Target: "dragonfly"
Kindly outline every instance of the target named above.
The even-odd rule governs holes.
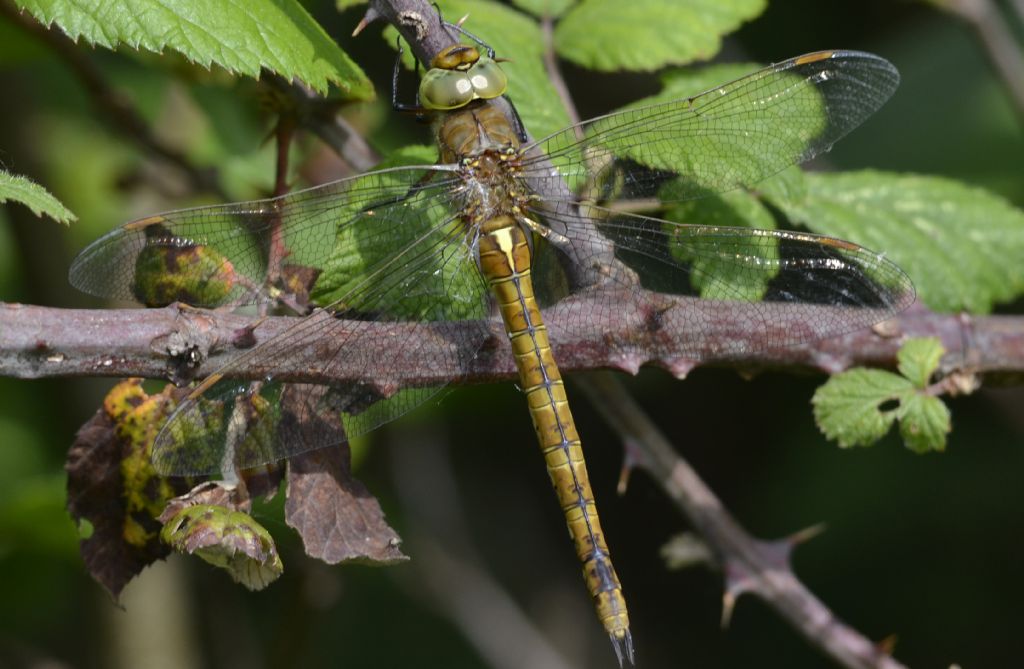
[[[916,299],[909,277],[882,254],[844,240],[809,233],[672,222],[649,216],[621,203],[683,201],[755,185],[782,170],[820,154],[877,110],[898,86],[898,70],[882,57],[858,51],[823,51],[792,58],[694,96],[612,112],[532,141],[498,103],[506,92],[505,75],[490,51],[459,44],[440,52],[421,81],[418,104],[433,117],[439,160],[430,164],[398,164],[276,198],[172,211],[128,223],[92,243],[73,262],[69,280],[85,293],[154,305],[179,300],[205,308],[282,302],[282,295],[296,295],[296,277],[305,277],[310,299],[321,306],[248,350],[236,351],[226,365],[201,381],[175,410],[155,440],[152,459],[161,475],[205,475],[271,463],[338,443],[338,431],[318,428],[343,420],[348,439],[367,432],[436,396],[438,386],[401,387],[395,367],[406,360],[456,379],[484,347],[494,347],[491,323],[499,321],[508,339],[537,437],[596,611],[621,663],[635,656],[627,609],[589,482],[582,445],[551,344],[619,315],[624,298],[654,314],[659,333],[646,353],[702,360],[710,349],[697,341],[725,308],[757,335],[716,340],[714,351],[740,354],[821,339],[871,326],[905,309]],[[359,370],[357,381],[316,384],[277,375],[252,383],[236,380],[256,360],[269,363],[300,359],[308,378],[333,379],[346,370]],[[586,295],[587,309],[565,309],[556,329],[547,330],[544,312]],[[664,295],[693,296],[684,307],[665,307]],[[382,324],[401,324],[400,334],[382,342]]]

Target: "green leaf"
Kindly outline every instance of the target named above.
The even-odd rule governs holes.
[[[904,343],[897,354],[899,371],[918,388],[922,389],[926,387],[931,376],[937,369],[940,361],[945,351],[939,339],[934,337],[926,338],[913,338]]]
[[[44,188],[25,177],[0,170],[0,203],[11,201],[18,202],[28,207],[38,216],[47,216],[58,222],[66,225],[77,219],[74,214]]]
[[[210,564],[226,570],[234,580],[251,590],[261,590],[279,577],[283,571],[283,566],[270,533],[247,514],[221,506],[200,504],[184,509],[167,521],[161,532],[161,540],[179,552],[197,555]]]
[[[656,95],[637,102],[635,106],[659,103],[693,96],[749,74],[763,68],[763,64],[747,62],[745,63],[729,63],[669,70],[660,75],[662,90]]]
[[[122,45],[159,53],[169,48],[206,67],[216,64],[230,71],[257,78],[264,67],[290,80],[298,78],[320,93],[327,94],[330,84],[335,84],[347,99],[368,100],[373,98],[373,87],[361,70],[337,45],[296,0],[248,0],[244,3],[231,0],[133,0],[129,3],[117,3],[100,0],[16,0],[17,4],[45,25],[56,24],[75,41],[81,38],[92,44],[112,49]]]
[[[565,11],[575,4],[575,0],[512,0],[515,5],[528,12],[538,17],[545,17],[556,18],[567,12]]]
[[[898,413],[897,408],[882,410],[882,404],[904,398],[913,393],[913,386],[907,379],[883,370],[857,368],[833,376],[816,391],[812,401],[815,419],[819,427],[828,438],[838,441],[840,447],[867,446],[882,438],[889,430]]]
[[[405,202],[409,208],[422,207],[430,213],[430,218],[416,218],[403,224],[399,236],[383,238],[372,225],[362,224],[341,226],[334,240],[335,251],[325,264],[310,295],[318,304],[327,304],[343,298],[366,281],[371,271],[393,257],[395,250],[417,241],[429,248],[462,224],[453,218],[442,225],[442,218],[450,218],[444,206],[431,206],[418,194],[412,194]],[[481,318],[487,314],[482,313],[481,284],[475,263],[468,257],[458,260],[438,257],[434,259],[443,265],[424,279],[398,303],[388,303],[388,315],[396,319],[432,320],[440,309],[448,318]],[[409,165],[422,165],[436,162],[437,149],[430,146],[410,146],[391,154],[387,160],[378,165],[378,169]],[[382,176],[383,183],[403,184],[408,174]],[[335,214],[340,222],[357,213],[355,209],[346,210],[343,205]]]
[[[918,393],[914,393],[904,400],[899,411],[900,433],[906,446],[915,453],[924,453],[932,450],[943,451],[946,445],[946,436],[951,430],[951,416],[948,408],[938,397]]]
[[[907,448],[919,453],[945,449],[946,436],[951,430],[951,421],[948,409],[941,400],[927,392],[928,382],[945,351],[937,338],[914,338],[904,343],[898,353],[898,365],[903,377],[886,371],[857,368],[834,376],[817,390],[812,400],[816,422],[828,438],[837,440],[840,446],[870,445],[887,433],[894,419],[899,419],[901,435]],[[882,411],[883,404],[893,402],[899,404]]]
[[[778,272],[762,272],[752,276],[746,269],[729,259],[723,261],[705,252],[693,253],[687,245],[685,236],[674,236],[670,246],[671,253],[678,260],[691,263],[693,287],[706,299],[737,299],[741,296],[752,301],[757,301],[763,298],[770,280]],[[773,229],[775,221],[768,209],[755,197],[747,191],[739,190],[713,196],[676,203],[665,212],[665,219],[687,224]],[[674,226],[664,226],[666,232],[672,233],[680,229]],[[737,293],[737,288],[742,289],[742,293]]]
[[[582,66],[602,71],[631,70],[651,71],[672,64],[684,64],[713,57],[721,47],[721,37],[758,15],[766,8],[766,0],[691,0],[687,2],[665,2],[661,0],[584,0],[563,17],[555,31],[556,48],[560,55]]]
[[[543,39],[538,24],[531,18],[506,6],[484,0],[445,0],[438,3],[446,20],[454,21],[468,14],[464,27],[484,41],[495,50],[498,57],[510,58],[510,62],[503,63],[502,68],[508,78],[507,96],[513,101],[527,130],[536,138],[544,137],[569,125],[570,120],[546,72],[543,62]],[[391,28],[384,32],[384,37],[393,47],[396,33]],[[463,43],[473,43],[467,38],[463,38]]]
[[[737,79],[763,69],[753,64],[730,64],[700,68],[695,71],[673,72],[663,77],[664,88],[658,93],[625,106],[622,110],[641,110],[637,114],[650,114],[652,107],[685,99],[717,87],[722,94],[732,94],[732,104],[760,105],[763,96],[773,93],[772,118],[780,119],[797,116],[804,121],[798,126],[785,127],[781,122],[773,124],[774,134],[760,133],[764,141],[755,142],[744,132],[692,133],[674,136],[670,144],[662,142],[651,145],[637,145],[630,136],[608,131],[600,143],[616,156],[632,159],[648,167],[673,171],[686,176],[685,188],[673,196],[663,190],[662,194],[679,199],[721,190],[723,183],[755,183],[769,175],[785,169],[806,150],[809,141],[826,129],[828,118],[820,91],[805,78],[792,72],[770,77],[770,82],[759,87],[736,83]],[[691,108],[693,115],[726,113],[716,108],[718,94],[696,98]],[[599,136],[617,121],[599,119],[586,129],[590,135]],[[741,124],[752,129],[756,128],[751,117],[741,119]],[[791,173],[787,177],[800,179]]]
[[[989,312],[995,303],[1011,300],[1024,293],[1024,213],[992,193],[943,178],[866,170],[834,174],[807,174],[804,196],[766,192],[766,197],[790,219],[818,232],[854,241],[881,252],[902,267],[914,281],[922,301],[934,310],[947,311],[968,310],[975,313]]]

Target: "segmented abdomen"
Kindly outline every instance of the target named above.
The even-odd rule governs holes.
[[[563,382],[551,351],[546,328],[542,321],[533,291],[531,276],[531,251],[524,229],[510,216],[497,216],[481,225],[479,248],[480,267],[496,298],[514,354],[522,385],[549,474],[565,516],[570,535],[583,568],[584,577],[600,619],[616,646],[632,651],[627,611],[618,578],[612,565],[588,478],[581,445],[567,401]]]

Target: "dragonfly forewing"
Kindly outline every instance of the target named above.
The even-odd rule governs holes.
[[[640,198],[654,196],[667,180],[675,178],[676,184],[671,194],[661,192],[661,200],[681,200],[751,186],[793,164],[803,162],[823,152],[876,111],[889,99],[899,83],[898,71],[888,61],[872,54],[853,51],[826,51],[790,59],[692,97],[625,109],[572,126],[537,142],[525,150],[532,155],[522,168],[525,178],[549,176],[553,167],[584,197],[600,201],[614,198]]]
[[[74,260],[69,273],[70,282],[84,293],[159,307],[177,301],[203,307],[250,304],[268,300],[269,281],[288,275],[289,268],[308,267],[321,272],[329,262],[347,262],[338,248],[357,234],[363,244],[383,243],[405,227],[405,222],[417,216],[408,205],[410,191],[425,199],[432,194],[446,194],[452,186],[451,173],[430,165],[382,170],[275,198],[179,210],[141,219],[121,226],[93,243]],[[435,206],[445,207],[451,199],[442,196]],[[382,206],[388,209],[386,216],[374,215]]]

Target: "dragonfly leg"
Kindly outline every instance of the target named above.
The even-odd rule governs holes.
[[[564,235],[557,232],[551,228],[525,216],[521,216],[519,220],[532,231],[553,245],[564,248],[571,244],[570,240]]]
[[[511,110],[513,129],[520,142],[524,144],[528,142],[528,138],[525,127],[519,114],[512,100],[508,95],[503,95]]]
[[[495,50],[487,43],[480,38],[465,29],[461,25],[461,21],[456,23],[450,23],[444,19],[440,7],[435,1],[433,5],[438,15],[439,22],[442,28],[452,28],[462,35],[472,40],[485,49],[490,58],[494,59],[496,54]]]
[[[404,49],[401,45],[401,36],[396,39],[396,48],[398,52],[396,58],[393,70],[392,79],[392,106],[395,111],[406,113],[412,113],[416,114],[418,120],[422,120],[429,111],[420,104],[418,90],[415,103],[411,105],[399,101],[398,94],[401,59],[404,53]],[[416,58],[415,63],[417,77],[419,72],[419,62]]]

